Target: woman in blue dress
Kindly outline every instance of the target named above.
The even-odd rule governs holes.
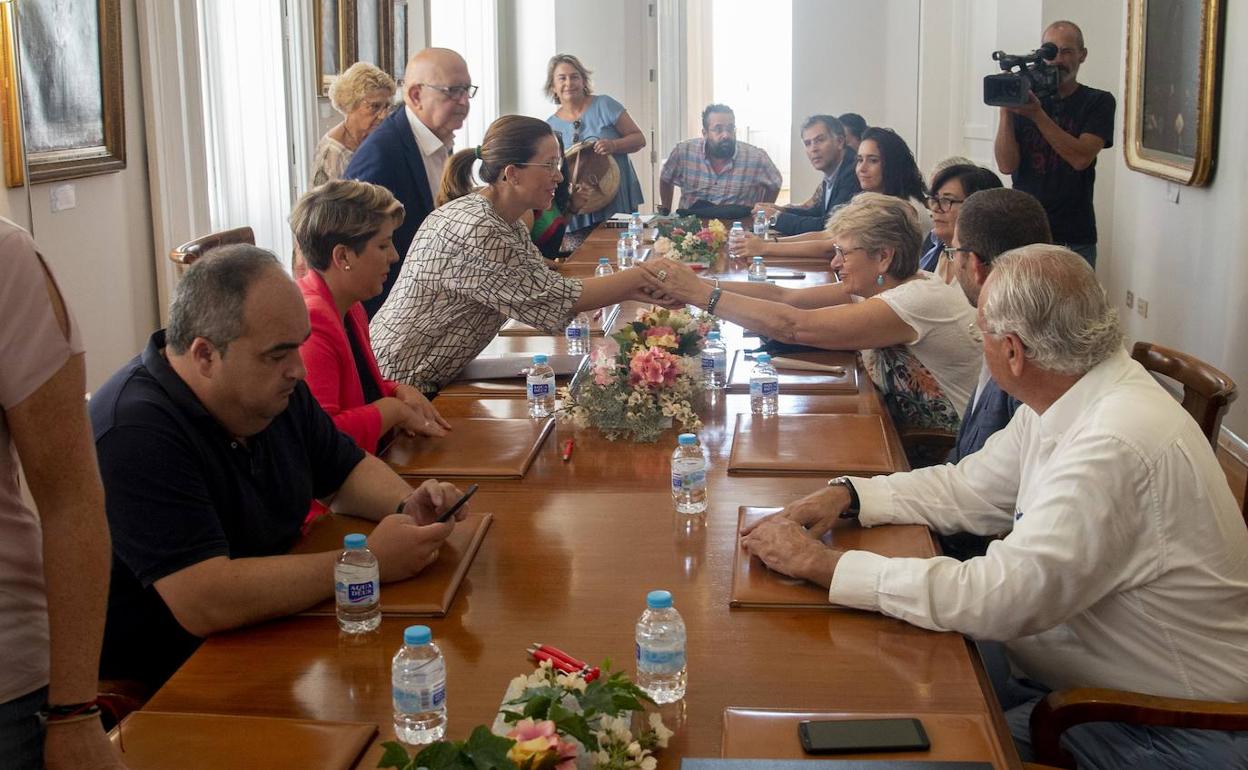
[[[620,103],[611,97],[603,94],[594,95],[591,90],[590,73],[575,55],[559,54],[550,59],[545,92],[560,107],[546,120],[561,137],[565,148],[569,148],[582,141],[595,140],[594,151],[600,154],[613,156],[619,168],[620,182],[615,199],[598,211],[576,214],[569,219],[563,247],[565,251],[575,250],[596,224],[618,212],[630,213],[637,210],[644,201],[638,179],[628,155],[644,148],[646,141],[643,133]]]

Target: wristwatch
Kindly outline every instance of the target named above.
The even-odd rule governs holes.
[[[851,478],[847,476],[841,476],[830,479],[827,483],[827,486],[843,486],[848,490],[850,497],[850,504],[839,516],[839,518],[846,519],[853,519],[858,518],[860,511],[860,501],[852,482]]]

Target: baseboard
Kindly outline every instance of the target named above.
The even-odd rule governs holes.
[[[1235,460],[1242,465],[1248,467],[1248,443],[1229,430],[1224,427],[1220,430],[1218,445],[1223,449]]]

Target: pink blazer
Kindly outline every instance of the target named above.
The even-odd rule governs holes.
[[[311,270],[297,281],[309,313],[311,334],[299,350],[307,372],[306,381],[315,398],[341,431],[353,438],[362,449],[375,454],[381,435],[381,415],[378,408],[364,402],[363,390],[343,321],[339,316],[331,291],[319,273]],[[345,319],[364,346],[369,371],[384,396],[393,396],[398,383],[382,379],[372,348],[364,306],[357,302],[349,310]]]

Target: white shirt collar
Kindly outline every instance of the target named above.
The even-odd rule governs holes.
[[[1059,439],[1074,423],[1082,417],[1090,406],[1101,399],[1110,390],[1111,384],[1128,375],[1134,362],[1123,348],[1091,369],[1047,409],[1039,418],[1042,432],[1055,440]]]
[[[429,157],[441,149],[446,149],[448,155],[450,154],[451,142],[444,142],[439,138],[423,123],[409,106],[405,105],[404,109],[417,144],[422,154]]]

